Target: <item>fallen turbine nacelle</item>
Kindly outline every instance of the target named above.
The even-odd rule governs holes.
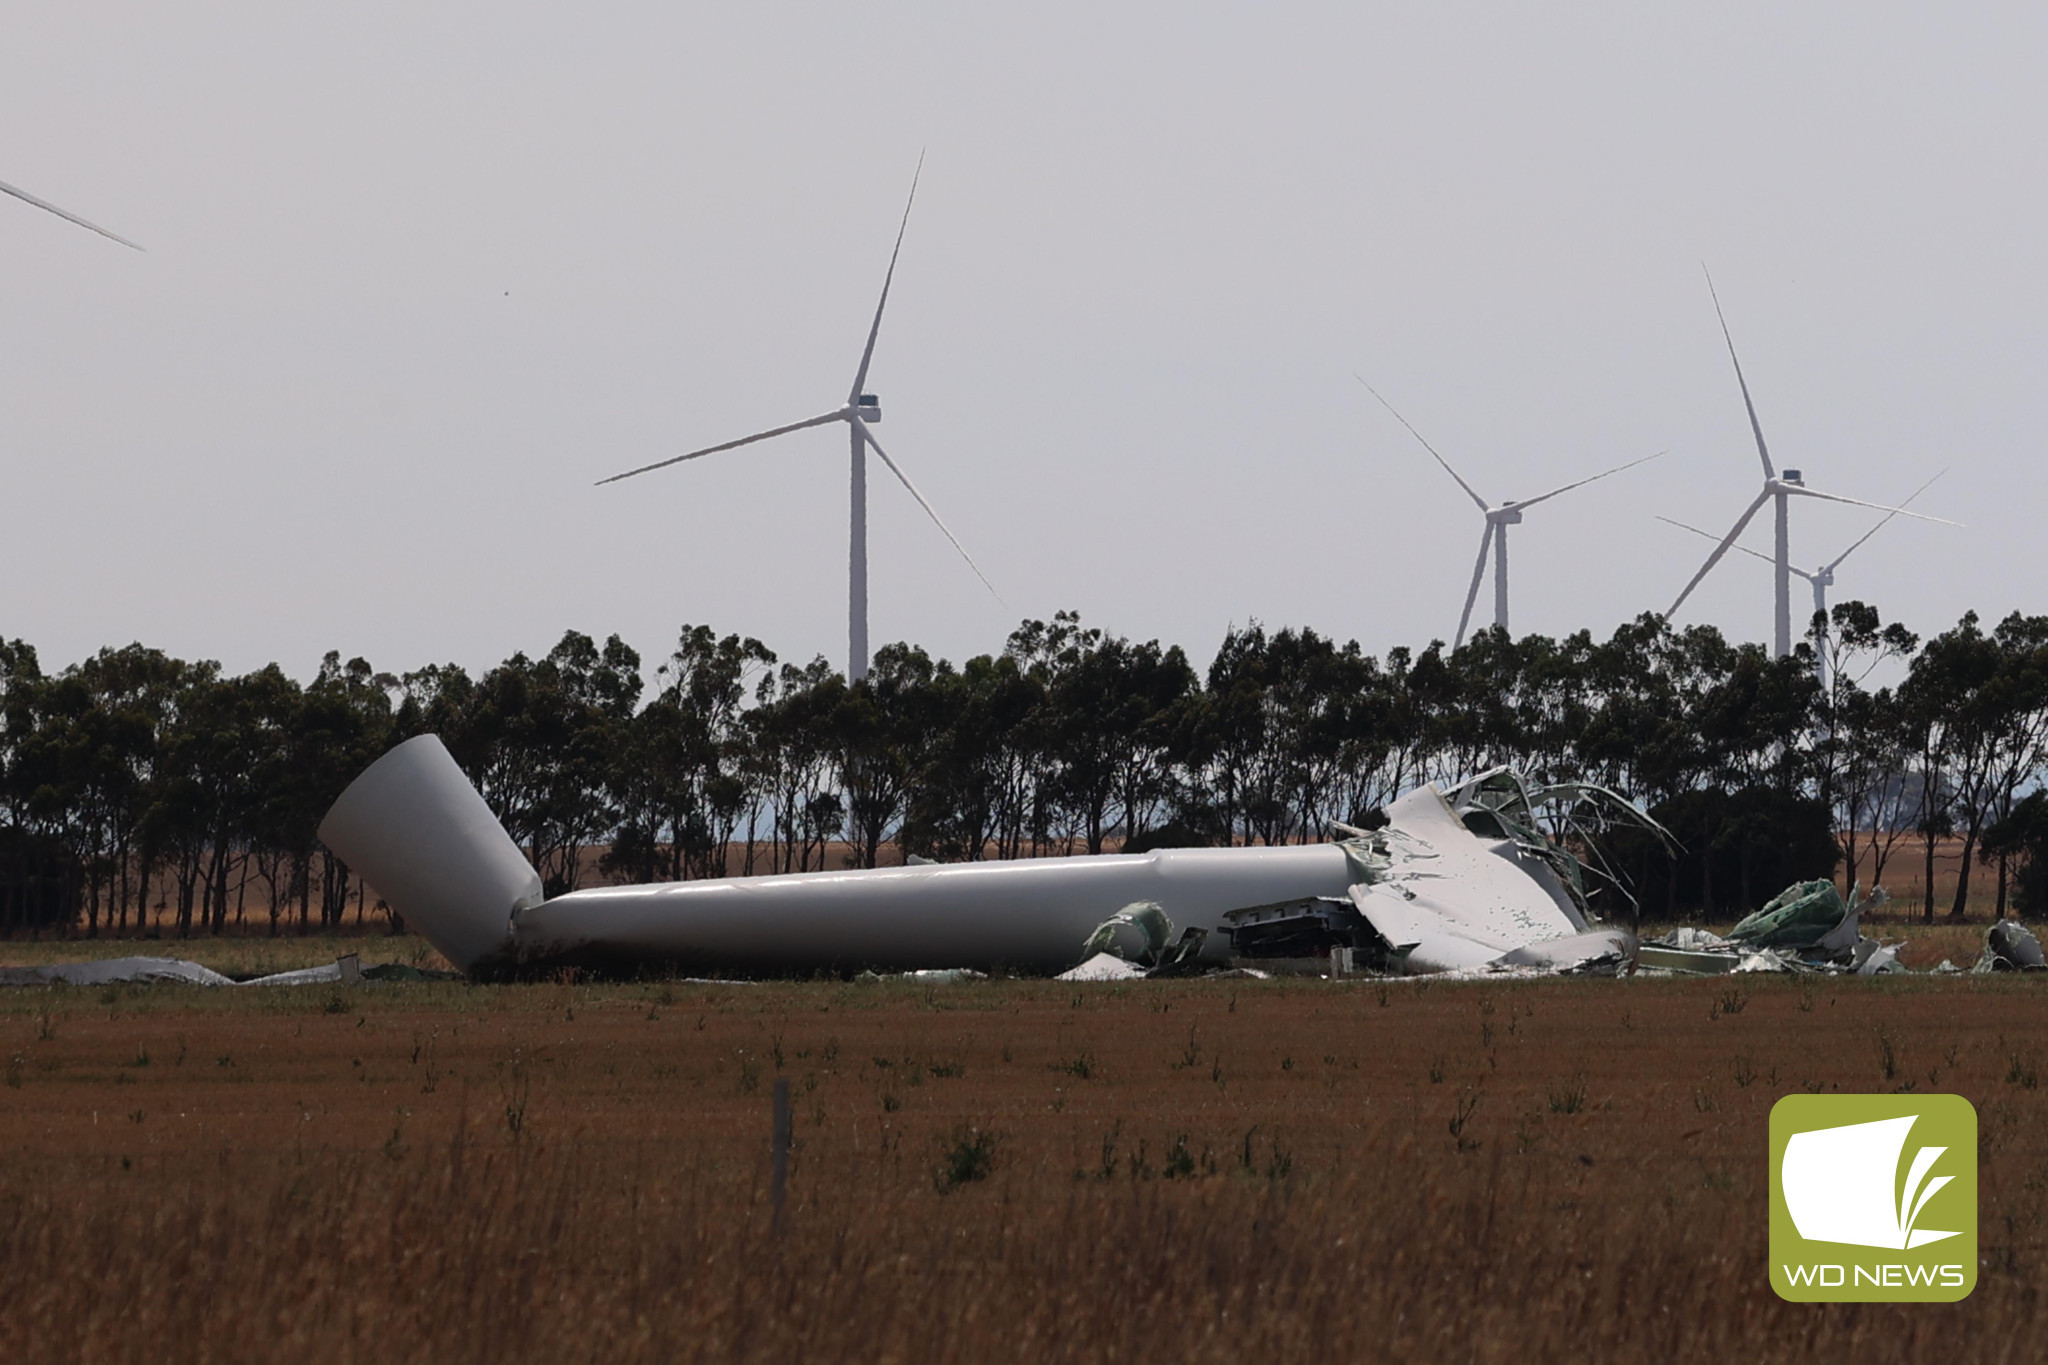
[[[319,828],[320,838],[459,969],[483,976],[542,966],[581,965],[626,972],[656,966],[757,975],[966,967],[1052,973],[1075,965],[1094,931],[1124,906],[1155,902],[1183,929],[1209,932],[1200,956],[1219,963],[1228,956],[1225,916],[1234,909],[1292,901],[1351,899],[1386,941],[1402,969],[1416,973],[1487,965],[1555,939],[1559,951],[1527,961],[1564,967],[1627,945],[1610,932],[1598,944],[1560,942],[1590,932],[1569,888],[1523,841],[1476,835],[1435,787],[1419,788],[1388,808],[1390,827],[1359,841],[1294,846],[1167,849],[1147,853],[905,866],[584,889],[544,901],[537,876],[436,736],[407,740],[376,761],[340,797]]]

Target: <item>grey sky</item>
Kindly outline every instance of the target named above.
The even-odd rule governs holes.
[[[1880,502],[1902,497],[1943,462],[1958,468],[1916,505],[1969,530],[1896,522],[1843,566],[1834,597],[1865,597],[1925,632],[1978,610],[2047,609],[2036,586],[2048,276],[2041,263],[2048,17],[2036,6],[1765,5],[1331,6],[868,6],[72,5],[12,10],[0,50],[0,176],[148,247],[139,255],[19,202],[0,198],[0,500],[6,504],[0,633],[32,640],[52,665],[134,638],[243,669],[274,659],[303,677],[328,647],[395,669],[545,650],[564,628],[621,633],[654,660],[684,620],[757,634],[788,658],[845,657],[846,441],[836,425],[597,490],[602,475],[832,408],[845,396],[919,149],[928,159],[870,381],[887,415],[877,432],[1006,595],[1002,611],[902,491],[872,466],[873,639],[911,638],[953,658],[996,648],[1017,618],[1069,607],[1118,632],[1185,643],[1204,663],[1228,623],[1307,624],[1378,650],[1452,633],[1482,524],[1465,497],[1349,376],[1361,371],[1490,499],[1523,496],[1661,448],[1671,456],[1533,510],[1512,541],[1517,630],[1596,630],[1669,603],[1707,548],[1653,515],[1724,529],[1754,492],[1759,470],[1699,265],[1712,267],[1775,456],[1818,487]],[[1767,639],[1769,569],[1731,557],[1680,617]],[[1795,504],[1794,562],[1830,559],[1869,525],[1861,510]]]

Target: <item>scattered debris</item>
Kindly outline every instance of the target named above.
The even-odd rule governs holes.
[[[1690,927],[1681,927],[1657,938],[1643,940],[1638,944],[1637,962],[1638,970],[1684,974],[1713,975],[1733,972],[1747,954],[1713,932]]]
[[[1976,973],[2007,971],[2035,971],[2048,970],[2048,958],[2044,958],[2042,945],[2033,933],[2017,920],[1999,920],[1989,927],[1982,956],[1972,970]]]
[[[1145,969],[1116,955],[1099,951],[1078,965],[1057,975],[1055,979],[1062,981],[1119,981],[1143,978],[1146,974]]]
[[[1190,927],[1183,930],[1181,937],[1162,952],[1147,972],[1150,977],[1180,977],[1205,975],[1218,969],[1202,962],[1209,931],[1199,927]]]
[[[1127,904],[1101,923],[1081,945],[1084,955],[1110,953],[1120,957],[1130,957],[1118,946],[1119,931],[1125,928],[1135,928],[1144,942],[1139,955],[1146,963],[1156,962],[1165,948],[1173,928],[1172,922],[1158,902],[1146,900]]]
[[[125,957],[91,961],[51,964],[35,967],[0,968],[0,986],[25,986],[60,984],[90,986],[117,984],[172,983],[211,986],[234,985],[233,979],[193,962],[157,957]]]
[[[1908,970],[1896,960],[1900,944],[1887,944],[1861,935],[1860,913],[1888,899],[1883,888],[1875,888],[1867,899],[1853,886],[1846,903],[1832,881],[1822,879],[1794,883],[1734,926],[1726,937],[1686,926],[1639,945],[1638,968],[1660,973],[1708,975],[1743,972],[1815,972],[1868,975]]]
[[[1352,950],[1354,967],[1384,967],[1384,942],[1347,896],[1310,898],[1227,911],[1222,928],[1238,958],[1288,964],[1289,969],[1310,970],[1315,963],[1327,963],[1331,951]]]
[[[0,986],[151,984],[167,983],[206,986],[262,986],[281,987],[325,984],[458,979],[455,973],[425,970],[397,963],[361,967],[358,954],[348,954],[331,964],[238,980],[191,961],[157,957],[124,957],[26,967],[0,968]]]
[[[1179,939],[1169,943],[1175,925],[1157,902],[1145,901],[1128,904],[1098,926],[1081,947],[1090,962],[1099,957],[1126,959],[1141,967],[1140,974],[1153,977],[1200,976],[1217,969],[1201,962],[1209,931],[1198,927],[1185,928]],[[1136,929],[1144,941],[1136,959],[1127,959],[1118,941],[1125,929]],[[1087,979],[1063,976],[1059,979]]]
[[[1833,958],[1853,949],[1860,936],[1858,921],[1861,911],[1881,902],[1887,897],[1880,887],[1867,902],[1859,903],[1860,890],[1854,887],[1846,904],[1831,879],[1796,883],[1778,894],[1761,909],[1743,919],[1727,934],[1728,941],[1760,947],[1813,950]]]

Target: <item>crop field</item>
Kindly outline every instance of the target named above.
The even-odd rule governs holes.
[[[401,984],[280,989],[40,988],[0,993],[0,1264],[10,1360],[715,1360],[1311,1360],[2034,1359],[2048,1326],[2048,1093],[2043,984],[2021,978],[1749,979],[1458,983],[1233,979],[1081,985],[1043,982]],[[1977,1292],[1957,1305],[1790,1305],[1766,1281],[1766,1115],[1783,1093],[1914,1089],[1963,1093],[1980,1111],[1982,1264]],[[771,1202],[771,1097],[779,1079],[791,1094],[795,1132],[781,1217]]]

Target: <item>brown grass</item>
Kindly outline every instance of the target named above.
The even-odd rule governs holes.
[[[393,987],[311,991],[49,990],[0,996],[0,1258],[10,1359],[370,1360],[981,1359],[1357,1359],[2030,1359],[2043,1330],[2044,1051],[2033,979],[1469,983],[1277,982],[907,985]],[[1798,1089],[1888,1090],[1904,1086],[1965,1094],[1981,1112],[1983,1265],[1977,1293],[1959,1306],[1805,1306],[1780,1303],[1765,1282],[1765,1139],[1769,1105]],[[784,1230],[772,1232],[767,1201],[770,1091],[777,1076],[792,1084],[797,1138]]]

